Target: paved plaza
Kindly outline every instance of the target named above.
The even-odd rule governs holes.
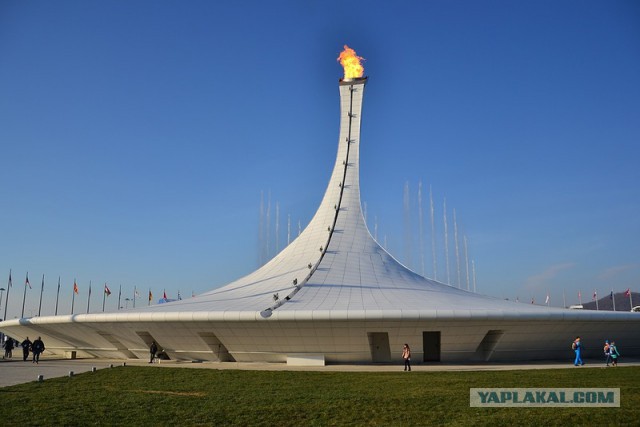
[[[24,362],[20,356],[9,360],[0,360],[0,387],[4,387],[24,383],[36,381],[41,374],[44,381],[51,378],[68,376],[71,371],[75,375],[96,370],[107,369],[124,366],[142,366],[152,369],[159,369],[167,367],[178,368],[203,369],[269,370],[274,371],[317,371],[386,372],[403,371],[403,363],[393,364],[376,364],[366,365],[344,364],[311,367],[299,366],[290,366],[284,363],[259,363],[211,362],[202,363],[166,361],[150,364],[145,360],[137,359],[128,360],[88,359],[62,359],[42,358],[39,364],[34,364],[29,360]],[[436,363],[414,364],[412,368],[414,372],[473,371],[518,370],[544,369],[618,369],[613,367],[606,367],[602,360],[585,360],[585,365],[581,367],[574,367],[572,361],[568,358],[566,362],[491,363],[479,364],[448,364]],[[640,366],[640,360],[636,359],[629,360],[625,359],[619,366]]]

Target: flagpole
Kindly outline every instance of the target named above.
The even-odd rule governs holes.
[[[616,311],[615,300],[615,296],[613,292],[613,288],[611,291],[611,297],[613,305],[613,311]]]
[[[630,305],[630,311],[633,310],[632,295],[632,291],[631,293],[630,289],[629,287],[629,291]]]
[[[56,315],[57,317],[58,305],[59,298],[60,286],[60,277],[59,275],[58,286],[56,300],[55,311],[54,315]]]
[[[72,298],[71,311],[71,315],[75,314],[74,313],[74,305],[76,290],[77,287],[76,280],[74,277],[74,287],[72,291]]]
[[[118,310],[120,310],[121,306],[120,308],[121,300],[121,285],[119,285],[119,289],[118,304]]]
[[[598,302],[597,289],[596,291],[595,289],[594,294],[596,305],[596,310],[599,310]]]
[[[563,287],[563,306],[564,308],[568,307],[566,305],[566,297],[565,290]]]
[[[133,302],[133,308],[135,308],[136,301],[137,287],[138,286],[134,285]]]
[[[44,273],[43,275],[41,289],[40,299],[39,306],[38,316],[41,316],[41,311],[42,299],[44,287]]]
[[[102,312],[106,311],[105,310],[106,293],[106,282],[105,284],[105,288],[103,290],[103,297]]]
[[[3,320],[6,320],[7,313],[8,303],[9,292],[12,286],[12,282],[11,275],[12,270],[10,269],[7,291],[5,303],[5,308]]]
[[[24,318],[24,310],[25,306],[26,294],[27,285],[29,284],[28,277],[28,273],[27,271],[25,283],[23,296],[23,300],[22,309],[21,318]]]
[[[90,279],[90,282],[89,287],[88,294],[87,311],[85,312],[89,313],[90,300],[91,294],[91,290],[92,284]]]

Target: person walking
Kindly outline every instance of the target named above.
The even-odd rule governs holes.
[[[157,348],[157,344],[153,341],[150,347],[150,359],[149,363],[152,363],[155,357],[158,350]]]
[[[617,366],[618,357],[620,356],[615,341],[612,341],[610,347],[610,354],[612,361],[612,366]]]
[[[605,357],[605,360],[606,366],[610,366],[609,365],[611,361],[610,345],[608,340],[605,340],[605,343],[603,349]]]
[[[410,363],[411,351],[409,346],[406,342],[403,347],[402,356],[402,357],[404,361],[404,371],[411,371],[411,365]]]
[[[45,346],[43,342],[39,336],[32,344],[32,348],[33,356],[32,363],[34,363],[38,364],[39,362],[40,354],[45,351]]]
[[[23,350],[23,361],[25,361],[28,359],[30,350],[32,345],[32,343],[27,336],[24,341],[20,344]]]
[[[5,340],[4,347],[5,351],[4,358],[8,359],[12,358],[12,351],[14,347],[14,342],[13,338],[8,337],[7,336]]]
[[[584,365],[584,363],[581,357],[582,349],[581,339],[578,335],[574,341],[573,340],[572,347],[573,351],[574,350],[575,354],[575,358],[574,365],[576,366],[580,366]]]

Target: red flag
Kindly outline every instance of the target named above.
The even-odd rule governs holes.
[[[625,293],[625,296],[630,297],[631,295],[630,288],[628,288]]]
[[[149,293],[148,298],[149,302],[151,302],[153,297],[152,294],[151,290],[149,290]]]
[[[80,293],[79,292],[77,285],[75,280],[74,279],[73,292],[76,294]]]
[[[28,272],[27,274],[25,284],[26,285],[30,288],[28,289],[32,289],[32,288],[29,281],[28,276]]]
[[[597,299],[597,291],[594,291],[592,299],[595,300]]]
[[[111,292],[106,283],[105,282],[104,293],[108,296],[112,295],[111,294]]]
[[[167,296],[166,291],[167,290],[163,291],[163,298],[166,302],[167,299]]]

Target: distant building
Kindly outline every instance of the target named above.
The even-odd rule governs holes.
[[[614,300],[615,302],[615,311],[626,312],[632,311],[632,307],[631,305],[633,301],[640,302],[640,293],[631,292],[629,297],[625,292],[619,292],[617,293],[613,293],[613,298],[611,293],[597,300],[588,302],[582,304],[586,310],[591,310],[614,311]]]

